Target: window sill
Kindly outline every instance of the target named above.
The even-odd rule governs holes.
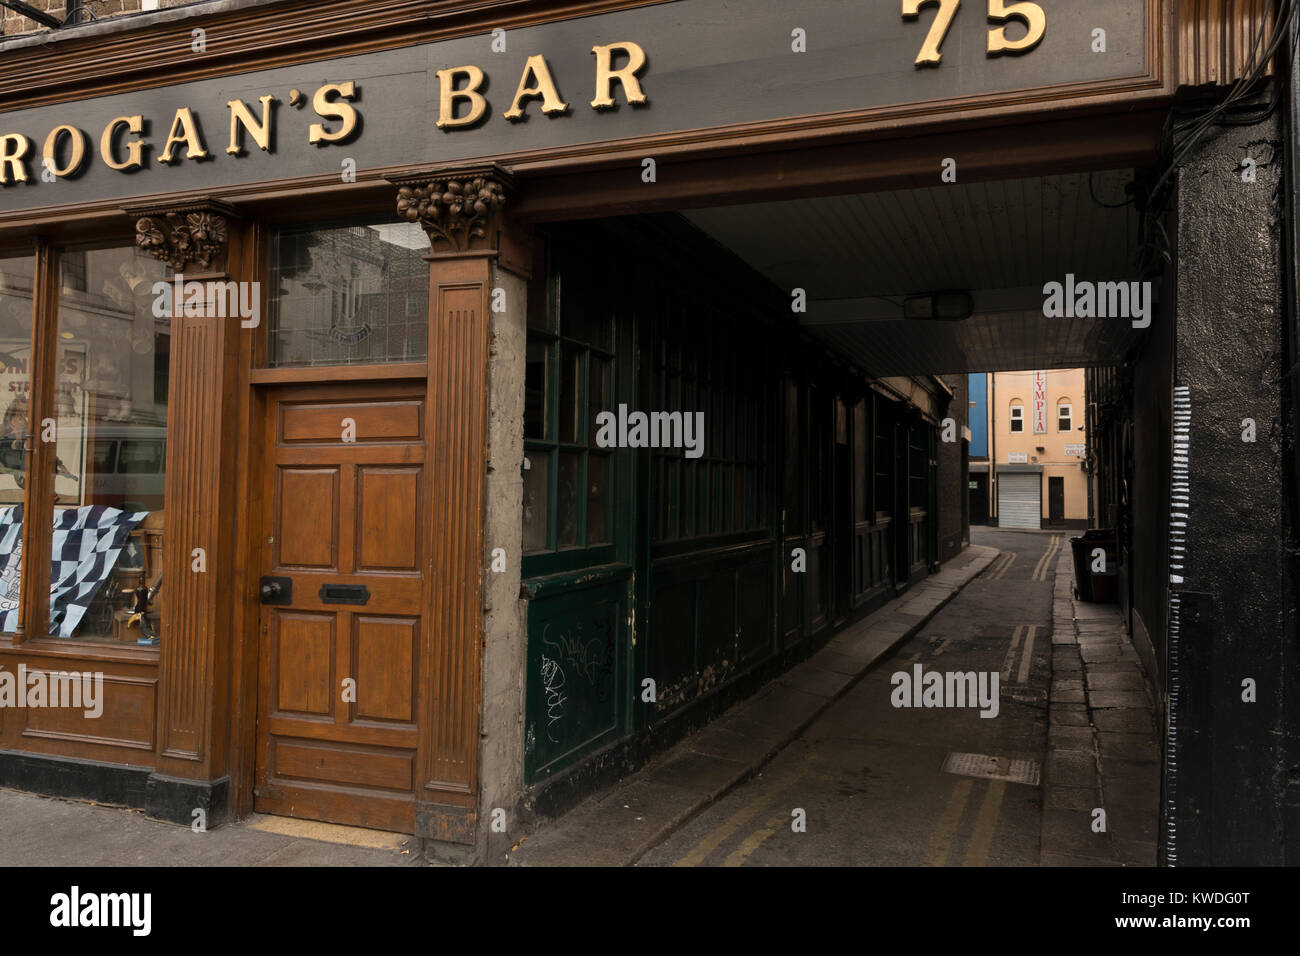
[[[160,647],[112,643],[101,643],[78,642],[57,638],[33,638],[19,644],[14,643],[11,635],[4,635],[0,640],[0,652],[52,658],[105,660],[146,664],[157,664],[160,658]]]

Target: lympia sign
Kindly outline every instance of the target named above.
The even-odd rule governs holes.
[[[1045,434],[1047,430],[1047,393],[1046,372],[1037,370],[1034,374],[1033,387],[1033,434]]]

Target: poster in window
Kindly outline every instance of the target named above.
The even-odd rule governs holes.
[[[31,383],[29,373],[30,343],[0,340],[0,460],[0,506],[22,503],[25,482],[23,452],[27,435]],[[82,504],[85,449],[83,429],[87,404],[84,380],[86,366],[84,348],[78,345],[65,345],[59,364],[58,383],[55,396],[56,418],[56,473],[55,486],[56,504],[77,505]],[[40,434],[39,423],[33,423],[35,433]]]

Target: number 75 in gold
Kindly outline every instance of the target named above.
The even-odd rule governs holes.
[[[1003,0],[988,0],[988,18],[990,22],[1004,24],[1014,19],[1022,22],[1027,30],[1026,35],[1018,40],[1007,40],[1006,25],[989,29],[987,49],[990,56],[1006,53],[1019,54],[1034,49],[1045,36],[1046,18],[1043,9],[1035,2],[1007,2]],[[941,60],[940,47],[948,32],[962,0],[902,0],[902,15],[909,20],[917,18],[922,7],[936,3],[939,8],[925,41],[915,61],[916,66],[938,65]]]

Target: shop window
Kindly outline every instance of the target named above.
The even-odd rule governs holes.
[[[1009,427],[1011,433],[1024,433],[1024,406],[1021,404],[1011,404],[1010,409]]]
[[[424,361],[427,357],[428,264],[422,256],[430,250],[426,233],[416,223],[384,224],[327,228],[284,228],[273,238],[268,303],[268,366],[275,367],[368,364]]]
[[[17,629],[21,584],[21,518],[26,480],[26,458],[24,447],[29,429],[28,401],[33,311],[33,287],[34,261],[32,257],[0,258],[0,365],[3,369],[0,390],[5,405],[0,424],[0,631],[11,633]]]
[[[548,277],[546,303],[530,310],[525,369],[525,456],[523,522],[524,554],[573,551],[613,544],[613,487],[615,467],[614,452],[598,447],[596,417],[602,411],[615,411],[614,318],[597,293],[584,282],[590,275],[570,268],[557,252]]]
[[[165,514],[168,361],[170,354],[170,316],[155,316],[151,286],[166,276],[165,266],[130,247],[66,251],[59,259],[58,354],[50,631],[59,638],[144,644],[157,644],[162,604],[162,554]]]
[[[1058,405],[1058,432],[1070,432],[1073,430],[1072,417],[1072,405],[1067,402],[1063,402]]]

